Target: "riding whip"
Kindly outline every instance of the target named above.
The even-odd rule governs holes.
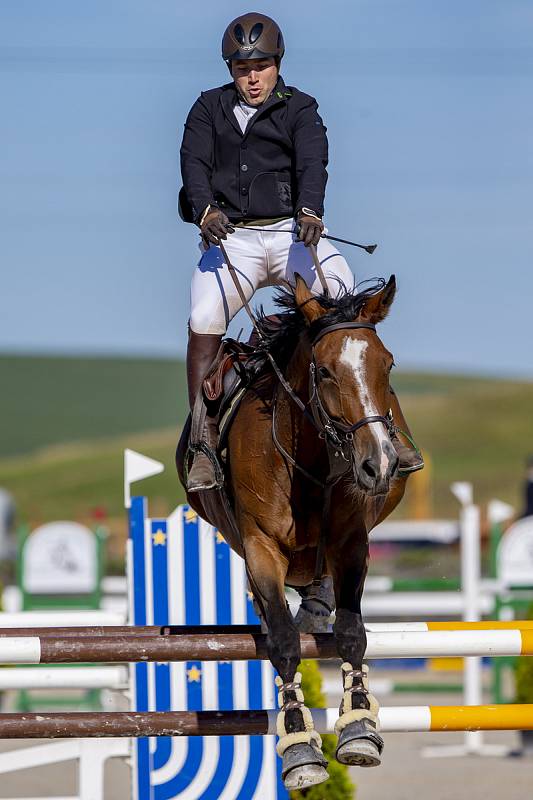
[[[342,238],[327,234],[322,233],[320,237],[330,240],[342,243],[362,249],[369,254],[373,254],[377,247],[377,244],[365,245]],[[274,230],[267,228],[260,228],[245,225],[239,226],[239,230],[249,230],[258,232],[273,233],[286,233],[287,231]]]

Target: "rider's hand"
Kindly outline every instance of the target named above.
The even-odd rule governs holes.
[[[234,233],[234,228],[231,224],[227,216],[218,208],[214,207],[210,207],[204,215],[200,223],[201,236],[204,244],[208,249],[211,244],[218,245],[222,239],[227,240],[227,233]]]
[[[306,247],[312,244],[316,246],[320,239],[322,233],[324,229],[324,225],[322,221],[314,211],[303,207],[297,214],[297,222],[299,226],[299,239],[304,242]]]

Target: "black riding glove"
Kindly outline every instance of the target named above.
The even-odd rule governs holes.
[[[303,207],[297,214],[297,221],[299,228],[299,239],[304,242],[305,246],[308,247],[312,244],[317,245],[324,229],[324,225],[322,221],[314,211]]]
[[[215,207],[210,207],[204,215],[200,222],[200,226],[202,241],[207,249],[211,244],[218,245],[221,240],[227,240],[227,233],[234,233],[234,228],[226,215],[219,209]]]

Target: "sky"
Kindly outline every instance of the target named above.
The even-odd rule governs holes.
[[[358,280],[396,273],[400,292],[381,333],[399,367],[533,377],[531,338],[533,290],[533,136],[533,6],[529,0],[345,0],[297,3],[263,2],[254,8],[239,2],[145,0],[0,0],[0,352],[47,352],[181,356],[185,353],[190,279],[198,258],[198,230],[176,219],[176,196],[180,185],[178,153],[186,113],[200,92],[229,80],[220,55],[220,42],[226,23],[239,14],[253,9],[274,16],[284,31],[287,51],[281,68],[285,81],[317,97],[329,133],[330,161],[325,218],[331,234],[379,245],[373,257],[352,248],[342,248]],[[269,292],[263,289],[256,301],[269,303]]]

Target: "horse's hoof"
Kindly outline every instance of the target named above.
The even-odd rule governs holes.
[[[324,614],[315,614],[300,606],[300,607],[294,619],[295,625],[301,633],[327,633],[330,626],[330,615]]]
[[[375,730],[374,726],[366,719],[348,724],[342,731],[338,741],[336,756],[338,762],[346,765],[366,767],[372,767],[381,765],[381,755],[383,748],[383,740]]]
[[[337,749],[336,756],[337,761],[342,764],[354,766],[369,767],[379,766],[381,762],[380,754],[376,745],[370,740],[359,739],[348,742]]]
[[[325,768],[317,765],[306,765],[292,770],[287,774],[283,781],[285,788],[289,791],[301,790],[311,786],[320,784],[328,780],[329,774]]]
[[[329,775],[326,769],[327,762],[320,750],[309,744],[301,743],[290,746],[283,754],[282,775],[284,785],[287,790],[298,790],[322,783],[328,779]]]

